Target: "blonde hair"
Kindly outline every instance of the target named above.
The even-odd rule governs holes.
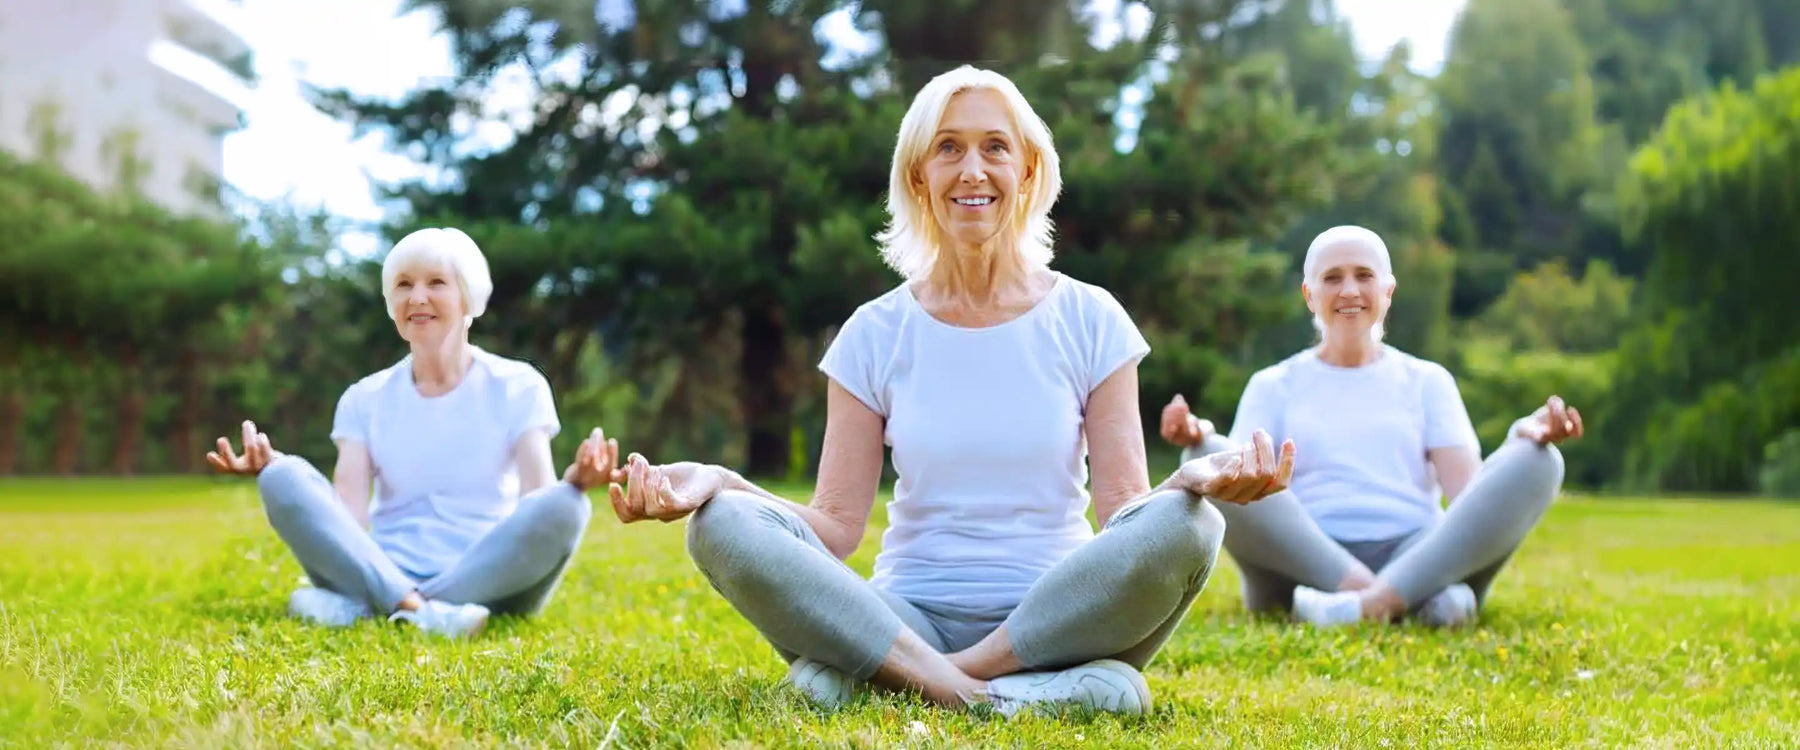
[[[943,247],[938,225],[925,200],[914,191],[914,177],[930,147],[952,97],[969,90],[991,90],[1001,94],[1030,156],[1026,163],[1029,185],[1022,180],[1018,209],[1005,226],[1020,229],[1021,238],[1016,248],[1027,265],[1047,266],[1053,257],[1051,246],[1053,230],[1049,214],[1061,190],[1060,163],[1048,127],[1010,80],[996,72],[964,65],[933,78],[917,93],[900,125],[892,163],[886,207],[890,216],[889,225],[876,235],[884,261],[909,281],[930,275]]]
[[[474,241],[462,231],[452,228],[424,228],[406,235],[385,256],[382,268],[382,291],[390,319],[396,319],[394,287],[397,275],[404,269],[418,265],[440,263],[449,267],[457,278],[466,313],[464,320],[466,326],[484,312],[493,287],[488,265],[484,256]]]
[[[1309,246],[1303,261],[1303,279],[1309,282],[1313,280],[1317,271],[1317,256],[1324,250],[1335,245],[1354,244],[1375,251],[1378,258],[1379,272],[1383,284],[1391,287],[1396,280],[1392,270],[1391,258],[1385,242],[1374,232],[1361,226],[1341,225],[1329,228],[1317,235]],[[1384,320],[1378,320],[1371,329],[1371,338],[1378,343],[1382,340],[1385,332]],[[1325,329],[1322,319],[1315,313],[1312,318],[1312,326],[1322,335]]]

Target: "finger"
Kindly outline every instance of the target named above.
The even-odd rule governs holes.
[[[630,523],[639,519],[633,511],[625,495],[624,489],[619,484],[609,484],[608,489],[608,497],[616,516],[624,523]]]
[[[1571,436],[1577,438],[1581,437],[1584,432],[1584,426],[1578,410],[1573,407],[1568,407],[1567,412],[1568,418],[1571,424]]]
[[[217,470],[223,472],[228,472],[231,470],[229,466],[220,455],[216,452],[209,451],[206,455],[207,462]]]
[[[616,439],[607,439],[604,466],[608,475],[607,482],[620,482],[625,481],[625,473],[618,461],[618,445]]]
[[[1290,439],[1284,441],[1276,474],[1277,490],[1285,490],[1291,481],[1296,450],[1294,442]]]
[[[248,457],[256,440],[257,431],[253,422],[249,420],[245,420],[241,425],[242,435],[242,445],[244,446],[245,456]]]
[[[1254,452],[1255,459],[1254,470],[1250,473],[1254,476],[1268,476],[1273,473],[1275,466],[1275,457],[1272,437],[1265,431],[1259,429],[1254,434]]]

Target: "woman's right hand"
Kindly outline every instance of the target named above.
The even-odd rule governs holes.
[[[209,452],[206,457],[208,461],[218,472],[245,476],[257,476],[278,454],[272,447],[267,435],[258,431],[253,422],[246,420],[242,425],[242,437],[244,452],[242,456],[236,455],[228,438],[222,436],[217,439],[218,450]]]
[[[719,466],[692,462],[652,465],[638,453],[630,453],[624,471],[627,484],[623,489],[617,483],[609,486],[609,498],[618,518],[625,523],[651,519],[670,522],[691,514],[727,486],[728,473]]]
[[[1191,413],[1190,409],[1183,396],[1176,394],[1170,403],[1163,408],[1160,421],[1160,434],[1165,441],[1178,447],[1186,448],[1201,444],[1208,437],[1214,433],[1214,425],[1208,420],[1202,419]]]

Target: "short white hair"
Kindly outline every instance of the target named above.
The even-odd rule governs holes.
[[[465,325],[484,313],[493,287],[490,271],[484,255],[468,235],[456,228],[426,228],[414,231],[398,241],[385,257],[382,268],[383,295],[391,320],[396,317],[394,299],[396,278],[402,270],[419,265],[441,264],[449,267],[456,276],[466,311]]]
[[[983,89],[998,92],[1007,104],[1015,128],[1028,147],[1027,172],[1032,175],[1030,187],[1015,198],[1020,206],[1005,226],[1021,232],[1017,248],[1028,266],[1047,266],[1052,258],[1052,223],[1048,215],[1062,189],[1060,166],[1049,128],[1010,80],[997,72],[964,65],[934,77],[917,93],[900,125],[892,162],[886,205],[891,221],[876,237],[885,262],[909,281],[930,275],[944,244],[936,220],[925,201],[914,189],[914,179],[953,96],[966,91]]]
[[[1373,250],[1378,258],[1378,271],[1384,285],[1391,286],[1396,281],[1388,248],[1378,234],[1364,227],[1352,225],[1340,225],[1329,228],[1317,235],[1309,246],[1303,261],[1303,279],[1309,283],[1317,277],[1317,256],[1327,248],[1347,244],[1356,245]],[[1385,334],[1384,321],[1378,320],[1370,331],[1373,341],[1380,342]],[[1324,323],[1316,313],[1312,319],[1312,325],[1321,335],[1324,331]]]

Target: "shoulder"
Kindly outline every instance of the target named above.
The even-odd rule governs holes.
[[[353,383],[344,391],[340,398],[340,402],[361,402],[374,397],[394,383],[408,380],[407,374],[410,369],[410,354],[389,367],[364,376]]]
[[[1394,357],[1397,370],[1411,382],[1421,387],[1436,387],[1448,384],[1454,386],[1455,379],[1448,369],[1439,363],[1419,357],[1389,345],[1387,349],[1389,356]]]
[[[1315,361],[1315,356],[1311,349],[1303,349],[1275,363],[1254,372],[1247,382],[1246,390],[1253,388],[1260,390],[1275,389],[1285,389],[1289,380],[1296,372],[1304,370],[1309,363]]]
[[[858,306],[839,327],[837,338],[862,339],[880,339],[893,336],[901,327],[911,305],[910,294],[903,283],[885,293]]]
[[[526,360],[505,357],[475,347],[473,357],[473,365],[482,368],[497,387],[502,387],[510,394],[520,393],[538,389],[549,391],[548,380],[536,365]]]
[[[1057,306],[1066,312],[1075,312],[1085,317],[1111,318],[1129,320],[1130,316],[1124,306],[1113,293],[1103,287],[1062,274],[1059,288],[1052,291]]]

